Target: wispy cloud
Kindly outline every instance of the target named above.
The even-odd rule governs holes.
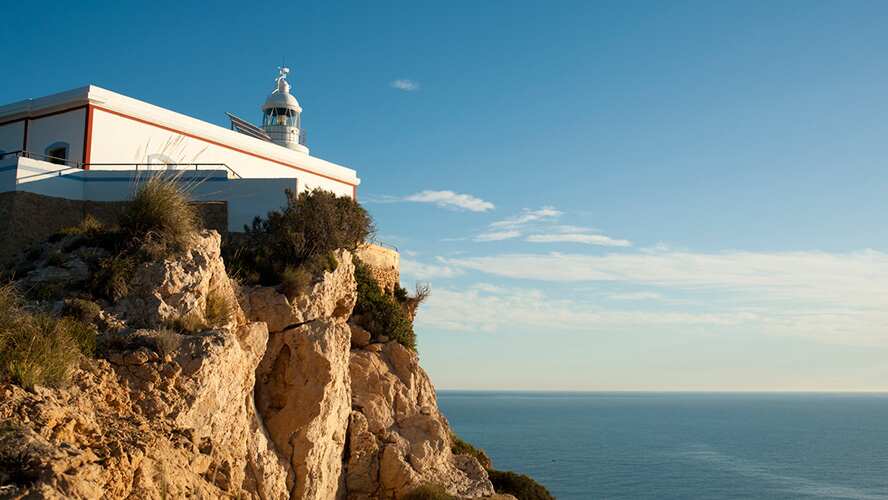
[[[463,288],[436,288],[418,315],[417,322],[420,327],[469,332],[484,332],[511,331],[523,329],[529,331],[550,331],[554,328],[559,331],[590,332],[612,332],[616,329],[646,327],[674,327],[679,328],[717,326],[722,327],[739,325],[760,319],[754,313],[739,311],[707,312],[674,311],[658,312],[635,310],[605,309],[571,299],[558,299],[534,288],[509,288],[479,284]]]
[[[407,79],[397,79],[390,82],[390,86],[398,90],[409,92],[417,91],[420,87],[419,83],[413,80]]]
[[[407,277],[418,280],[424,281],[439,278],[452,278],[464,274],[464,270],[460,268],[447,265],[422,263],[413,259],[401,258],[400,263],[400,270],[402,277]]]
[[[462,194],[447,190],[424,190],[417,193],[405,196],[381,195],[369,195],[363,199],[363,203],[400,203],[404,202],[429,203],[444,208],[477,212],[483,212],[491,210],[495,208],[494,204],[477,197],[470,194]]]
[[[502,231],[492,231],[479,234],[473,240],[482,242],[491,241],[499,241],[517,238],[523,234],[518,230],[506,230]]]
[[[617,293],[609,294],[608,297],[613,300],[638,301],[663,300],[663,296],[661,294],[653,292],[627,292],[623,293]]]
[[[487,230],[476,235],[473,239],[478,242],[500,241],[524,236],[524,241],[532,243],[576,243],[590,245],[620,247],[627,247],[633,244],[628,240],[614,238],[601,234],[594,228],[572,225],[558,224],[558,220],[565,213],[552,206],[545,206],[538,209],[524,209],[517,215],[490,223]]]
[[[623,239],[615,239],[604,235],[596,234],[562,233],[556,233],[552,234],[535,234],[527,236],[526,241],[534,243],[579,243],[592,245],[605,246],[626,247],[631,246],[631,242]]]
[[[482,257],[444,258],[442,264],[496,276],[554,283],[571,283],[580,282],[642,286],[655,289],[667,302],[672,295],[706,298],[681,307],[687,313],[700,314],[720,309],[719,317],[740,318],[748,328],[760,331],[809,336],[830,341],[857,344],[888,343],[888,254],[873,249],[849,253],[803,252],[747,252],[699,253],[684,251],[640,252],[628,254],[591,255],[551,253],[547,254],[506,254]]]
[[[404,197],[402,201],[425,203],[431,203],[440,207],[464,210],[475,212],[484,212],[495,208],[494,204],[469,194],[462,194],[447,190],[441,191],[426,190]]]
[[[515,216],[491,223],[490,227],[496,228],[515,227],[521,226],[533,222],[560,217],[564,213],[550,206],[536,210],[524,209],[521,213]]]

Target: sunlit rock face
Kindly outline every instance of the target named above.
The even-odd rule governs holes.
[[[220,254],[218,234],[202,232],[187,252],[137,269],[128,294],[116,303],[103,305],[102,317],[112,318],[116,327],[103,335],[119,345],[98,359],[82,358],[69,386],[61,389],[36,388],[32,393],[8,384],[0,387],[0,451],[17,459],[15,471],[0,465],[0,496],[15,498],[105,498],[398,499],[424,483],[434,483],[463,498],[486,497],[494,493],[485,471],[474,458],[450,453],[450,427],[438,408],[434,389],[414,352],[395,342],[372,342],[369,333],[348,322],[357,297],[352,256],[346,251],[336,252],[337,268],[318,278],[305,293],[291,300],[269,287],[238,288],[228,280]],[[161,327],[178,316],[204,311],[211,292],[229,298],[234,306],[229,319],[209,330],[185,335]],[[35,278],[52,274],[36,270]]]

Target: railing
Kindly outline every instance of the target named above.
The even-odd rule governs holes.
[[[80,163],[81,167],[91,167],[95,166],[100,167],[134,167],[134,170],[139,171],[141,169],[147,171],[154,171],[172,168],[176,170],[187,170],[184,168],[174,168],[177,167],[194,167],[195,171],[208,169],[200,167],[214,167],[214,169],[224,169],[231,173],[238,179],[242,179],[241,175],[224,163]]]
[[[385,248],[387,248],[396,252],[400,253],[400,252],[397,246],[385,242],[379,241],[374,239],[368,243]]]
[[[87,169],[94,166],[99,167],[109,167],[113,166],[130,167],[137,171],[144,170],[150,171],[155,170],[168,169],[172,167],[177,170],[186,170],[175,167],[194,167],[194,171],[204,170],[208,169],[203,167],[210,167],[227,170],[237,178],[242,180],[242,176],[226,164],[222,163],[104,163],[85,163],[21,150],[0,153],[0,161],[10,156],[29,158],[67,166],[67,168],[56,171],[40,173],[24,177],[21,179],[42,175],[76,169]]]
[[[15,157],[21,157],[39,160],[62,165],[69,165],[73,168],[79,168],[82,163],[75,160],[69,160],[65,158],[56,157],[22,150],[15,151],[11,151],[0,154],[0,161],[10,156]]]

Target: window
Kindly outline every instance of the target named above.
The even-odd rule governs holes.
[[[48,162],[65,165],[68,159],[69,144],[64,142],[57,142],[48,146],[45,150],[44,154]]]

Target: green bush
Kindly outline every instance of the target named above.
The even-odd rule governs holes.
[[[404,500],[457,500],[457,497],[451,495],[442,487],[438,485],[426,484],[418,487],[403,497]]]
[[[80,298],[70,298],[65,300],[61,313],[62,315],[74,318],[87,323],[95,324],[99,319],[101,312],[101,307],[96,302]]]
[[[455,455],[469,455],[477,459],[480,464],[486,469],[490,469],[492,465],[490,458],[484,451],[463,440],[454,433],[451,432],[451,452]]]
[[[513,495],[520,500],[554,500],[555,497],[543,486],[528,476],[511,472],[488,469],[488,475],[497,493],[505,493]]]
[[[43,313],[33,314],[22,308],[21,297],[11,284],[0,287],[0,360],[0,379],[5,379],[29,389],[37,385],[60,386],[66,383],[75,364],[81,353],[92,354],[95,348],[96,334],[95,328],[79,320],[69,317],[58,319]]]
[[[358,323],[375,337],[387,336],[414,351],[416,347],[416,339],[412,323],[405,310],[392,296],[384,293],[365,264],[355,258],[355,278],[357,282],[357,301],[353,311],[354,316]]]
[[[366,210],[350,197],[338,197],[330,192],[317,189],[296,195],[287,189],[287,205],[282,210],[269,212],[266,218],[256,218],[251,227],[246,227],[243,238],[228,240],[224,252],[226,262],[233,275],[247,283],[271,286],[280,284],[285,269],[303,266],[313,259],[327,260],[325,268],[336,264],[331,251],[342,248],[354,250],[374,232],[372,220]]]
[[[200,227],[200,220],[197,210],[190,204],[187,192],[177,177],[158,176],[151,176],[139,186],[133,196],[131,202],[127,204],[120,218],[120,227],[126,239],[140,243],[143,250],[155,258],[163,256],[169,252],[177,252],[185,249],[193,235]]]

